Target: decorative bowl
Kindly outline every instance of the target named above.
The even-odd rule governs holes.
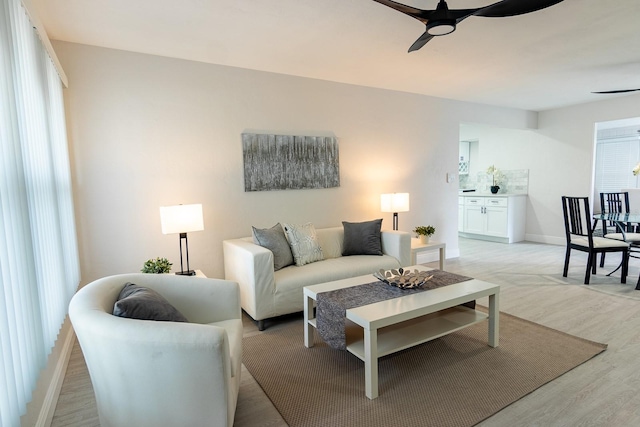
[[[434,276],[428,271],[420,271],[416,269],[412,272],[407,269],[400,268],[396,269],[386,270],[382,269],[377,272],[373,273],[374,277],[383,282],[402,289],[407,289],[418,288],[422,286]]]

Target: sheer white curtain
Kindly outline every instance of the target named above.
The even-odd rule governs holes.
[[[79,269],[61,82],[53,64],[28,18],[19,0],[2,0],[0,8],[0,427],[19,426],[40,371],[45,365],[67,312],[68,303],[79,282]]]

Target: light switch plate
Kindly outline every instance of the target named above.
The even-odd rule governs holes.
[[[446,177],[447,183],[451,183],[455,182],[456,178],[456,174],[454,173],[447,173]]]

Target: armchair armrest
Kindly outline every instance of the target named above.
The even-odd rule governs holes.
[[[189,277],[189,280],[178,286],[174,286],[162,292],[170,302],[188,318],[190,322],[205,324],[234,319],[241,319],[240,292],[238,284],[232,281],[217,279],[194,277]]]
[[[156,290],[193,323],[207,324],[232,319],[241,319],[239,286],[235,283],[227,280],[187,276],[179,276],[171,274],[143,274],[138,273],[113,276],[110,281],[121,287],[128,281],[143,286],[150,287]]]
[[[407,232],[391,230],[384,230],[381,232],[382,248],[383,253],[395,257],[399,261],[401,266],[405,267],[410,265],[411,259],[411,234]]]
[[[240,298],[242,308],[255,320],[260,320],[275,316],[274,304],[275,284],[273,261],[273,254],[270,250],[243,239],[223,240],[224,265],[225,269],[225,279],[237,282],[240,287]]]

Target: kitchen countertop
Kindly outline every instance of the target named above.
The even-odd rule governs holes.
[[[527,196],[527,194],[525,193],[499,193],[495,194],[488,192],[463,192],[459,191],[459,196],[464,197],[485,197],[489,196],[494,197],[502,197],[523,196]]]

